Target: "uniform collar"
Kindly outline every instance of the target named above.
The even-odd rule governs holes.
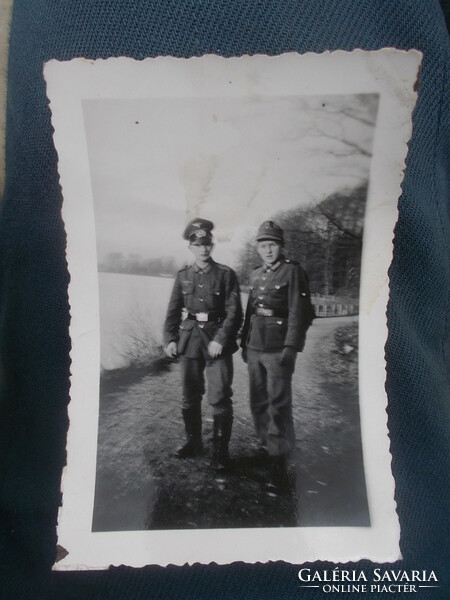
[[[195,263],[194,262],[193,268],[194,272],[199,273],[208,273],[211,269],[212,267],[215,263],[215,261],[210,257],[207,264],[204,268],[202,268]]]
[[[284,257],[280,257],[278,261],[269,267],[263,266],[264,272],[273,272],[277,270],[281,265],[284,260]]]

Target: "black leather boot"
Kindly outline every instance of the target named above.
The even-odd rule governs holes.
[[[285,455],[268,457],[269,476],[266,486],[267,494],[280,495],[287,492],[289,488],[289,480],[287,468],[287,459]]]
[[[232,425],[232,415],[218,416],[214,416],[213,431],[213,450],[211,462],[211,466],[217,473],[229,471],[231,465],[231,461],[229,455],[229,442],[231,437]]]
[[[201,434],[202,425],[201,418],[201,410],[189,408],[182,411],[185,427],[187,440],[185,444],[176,451],[175,456],[180,459],[191,458],[201,455],[203,451],[203,448]]]

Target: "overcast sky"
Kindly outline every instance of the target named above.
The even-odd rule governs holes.
[[[143,257],[174,256],[177,261],[188,259],[189,255],[181,235],[187,220],[199,216],[215,221],[216,259],[233,265],[235,253],[245,235],[251,234],[261,222],[279,211],[321,200],[331,193],[357,185],[368,178],[377,104],[376,95],[347,96],[221,99],[89,100],[83,104],[96,219],[97,241],[99,261],[111,252],[136,253]]]

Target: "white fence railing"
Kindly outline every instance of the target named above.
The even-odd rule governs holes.
[[[317,317],[346,316],[359,314],[359,304],[356,300],[339,298],[340,297],[328,296],[321,296],[313,295],[311,299],[316,313]]]

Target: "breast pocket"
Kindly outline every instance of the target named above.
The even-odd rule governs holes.
[[[190,302],[192,295],[194,291],[194,286],[193,282],[186,280],[182,281],[181,282],[182,287],[181,289],[183,297],[184,302],[184,306],[187,307]]]
[[[183,295],[190,295],[192,294],[194,289],[194,285],[193,282],[186,280],[185,280],[181,282],[182,286],[182,291]]]
[[[223,305],[223,296],[222,291],[219,284],[215,284],[211,286],[210,293],[210,299],[212,307],[216,309],[221,308]]]
[[[288,294],[289,286],[287,281],[285,282],[279,282],[275,284],[272,284],[269,291],[271,299],[271,305],[273,305],[273,308],[287,308],[288,304]]]

